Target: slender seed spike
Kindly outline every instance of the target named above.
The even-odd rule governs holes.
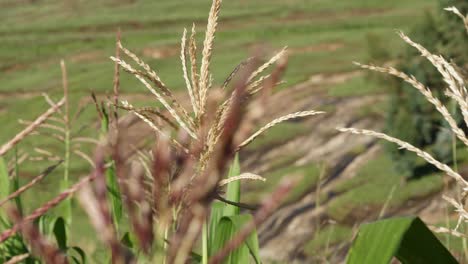
[[[211,8],[209,15],[205,37],[203,50],[202,55],[202,60],[200,74],[199,94],[200,102],[200,112],[203,113],[205,107],[210,75],[210,65],[214,40],[217,27],[218,19],[222,0],[213,0]]]
[[[326,112],[316,111],[301,111],[303,112],[298,112],[294,113],[275,119],[266,125],[261,128],[256,132],[240,144],[237,149],[238,150],[254,141],[259,135],[263,133],[267,130],[282,122],[292,119],[296,118],[322,114]]]
[[[183,34],[181,42],[181,52],[180,57],[182,65],[183,75],[191,102],[195,115],[199,114],[198,113],[198,108],[197,103],[195,99],[193,90],[189,79],[188,74],[186,63],[186,45],[187,41],[186,38],[187,30],[184,28]]]

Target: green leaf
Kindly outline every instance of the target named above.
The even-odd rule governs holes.
[[[258,238],[258,235],[255,229],[252,232],[247,238],[244,243],[246,243],[247,246],[252,257],[254,258],[255,262],[255,263],[259,264],[261,263],[260,258],[260,250]]]
[[[0,159],[0,200],[4,200],[9,194],[10,187],[8,171],[4,160],[1,156]],[[0,212],[0,217],[2,221],[3,222],[7,222],[5,213],[2,209]]]
[[[11,224],[3,215],[2,217],[2,213],[0,210],[0,222],[3,228],[3,229],[7,229],[11,228],[12,225]]]
[[[212,246],[210,256],[213,256],[218,251],[223,248],[226,243],[236,236],[239,231],[243,228],[246,223],[252,221],[253,217],[250,215],[244,214],[246,215],[238,215],[222,217],[219,222],[216,233],[214,237],[214,242]],[[257,234],[254,230],[243,243],[227,257],[223,263],[235,264],[240,263],[249,263],[251,254],[256,263],[260,263],[259,252],[259,247],[258,243]]]
[[[111,204],[112,214],[116,227],[118,227],[121,219],[122,217],[122,201],[116,174],[115,167],[116,166],[112,165],[106,170],[106,174],[107,188],[109,192],[110,202]]]
[[[240,181],[235,181],[231,182],[227,185],[226,198],[227,200],[238,203],[240,202]],[[229,170],[228,177],[228,178],[232,177],[237,176],[240,174],[240,167],[238,155],[236,155],[232,164]],[[238,215],[240,212],[240,208],[236,206],[232,205],[226,205],[223,216],[227,216]]]
[[[15,173],[13,179],[13,187],[11,191],[12,193],[18,190],[19,188],[19,168],[18,157],[17,148],[15,148]],[[16,206],[20,214],[23,215],[23,208],[20,196],[18,196],[14,198]]]
[[[101,133],[103,137],[109,130],[109,121],[110,123],[109,115],[106,110],[106,109],[103,104],[102,104],[100,108],[102,115],[103,119],[101,121]]]
[[[5,161],[4,160],[1,156],[0,159],[0,200],[2,200],[6,198],[9,194],[10,189],[10,185],[8,172]]]
[[[43,214],[45,215],[40,216],[37,221],[37,225],[39,230],[42,234],[47,236],[51,234],[51,230],[52,231],[54,226],[53,217],[47,214]]]
[[[225,203],[218,201],[214,201],[211,206],[211,209],[209,223],[209,228],[208,247],[209,249],[213,247],[214,241],[214,239],[216,235],[216,231],[218,224],[220,220],[223,216],[225,205]]]
[[[74,256],[70,256],[69,259],[70,257],[73,261],[73,263],[78,264],[80,264],[79,260]]]
[[[456,260],[438,239],[420,219],[416,217],[404,217],[383,220],[368,224],[362,225],[356,238],[349,252],[347,260],[347,264],[388,264],[394,256],[404,264],[435,263],[453,264],[458,263]]]
[[[225,217],[221,218],[217,228],[217,232],[214,240],[211,257],[217,252],[224,247],[224,245],[234,237],[238,231],[234,222],[236,221],[240,221],[239,219],[244,217],[246,215],[235,215],[237,216]],[[249,263],[249,251],[246,244],[242,243],[237,249],[233,251],[224,259],[223,263],[230,264],[245,263]]]
[[[28,248],[19,234],[15,234],[0,244],[0,263],[5,263],[13,257],[19,255],[23,254],[28,253]],[[26,261],[21,263],[32,263],[33,259],[30,256]]]
[[[110,194],[110,204],[115,226],[118,231],[119,224],[122,217],[122,201],[116,174],[115,163],[106,170],[106,176],[107,188]],[[101,124],[100,137],[103,138],[107,137],[107,134],[109,130],[109,126],[110,122],[109,115],[103,103],[100,108],[97,110],[100,111],[102,115]]]
[[[66,251],[67,247],[67,236],[66,225],[65,221],[62,217],[58,217],[55,221],[54,223],[53,232],[58,246],[62,251]]]
[[[78,263],[85,264],[86,264],[86,255],[84,251],[79,247],[75,247],[77,246],[73,247],[70,247],[69,250],[70,251],[72,250],[76,252],[80,256],[81,260],[82,261]]]
[[[201,263],[202,259],[202,256],[199,254],[195,252],[191,252],[190,257],[191,255],[191,260],[190,258],[191,262],[189,263]]]
[[[72,217],[72,198],[68,196],[58,207],[60,212],[59,214],[63,216],[66,221],[68,225],[71,225]],[[62,179],[60,182],[60,191],[64,191],[70,187],[69,184],[68,180]],[[69,169],[65,166],[64,170],[68,170]]]
[[[121,240],[122,244],[129,248],[129,249],[133,249],[133,246],[134,244],[129,232],[126,232],[123,236]]]

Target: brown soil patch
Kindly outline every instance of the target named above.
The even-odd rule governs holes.
[[[171,47],[148,47],[143,49],[143,54],[145,57],[149,57],[155,59],[159,59],[171,57],[177,55],[179,52],[178,48],[174,46],[169,46]]]
[[[41,96],[41,93],[43,92],[35,92],[30,91],[26,92],[1,92],[0,95],[0,100],[4,100],[10,98],[14,98],[15,100],[20,99],[27,99]]]
[[[300,21],[321,19],[330,20],[341,18],[353,17],[358,16],[367,16],[381,14],[391,11],[391,9],[381,8],[367,8],[369,9],[361,8],[355,8],[357,9],[352,9],[344,11],[339,12],[331,11],[324,11],[320,13],[309,13],[300,11],[294,12],[283,18],[278,21],[283,22],[289,22]]]
[[[92,62],[98,60],[104,59],[105,57],[103,53],[98,51],[89,51],[91,52],[86,52],[75,54],[68,58],[68,61],[75,63],[78,62]]]
[[[342,43],[337,42],[333,43],[322,43],[315,45],[301,47],[295,48],[291,48],[289,49],[290,53],[295,54],[309,53],[314,52],[331,51],[335,51],[344,47],[345,45]]]
[[[13,1],[4,1],[0,3],[0,7],[3,8],[10,8],[18,6],[27,4],[31,4],[35,2],[35,0],[15,0]]]
[[[59,65],[59,61],[56,59],[46,59],[48,60],[43,60],[30,63],[19,63],[10,65],[0,68],[0,72],[7,73],[11,73],[13,72],[25,70],[33,66],[40,66],[45,68],[50,67],[54,65]],[[97,51],[89,51],[75,54],[66,58],[65,57],[65,62],[79,63],[84,62],[93,62],[106,59],[104,53]]]
[[[338,84],[343,83],[351,79],[359,76],[363,74],[363,72],[359,70],[348,72],[343,73],[323,74],[322,73],[318,74],[312,75],[307,82],[311,85],[323,85]]]
[[[0,67],[0,72],[7,73],[13,72],[26,69],[29,66],[25,64],[11,64],[13,65],[8,65],[1,68]]]

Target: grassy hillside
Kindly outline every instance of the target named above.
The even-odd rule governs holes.
[[[42,99],[37,97],[42,91],[57,95],[61,89],[59,60],[63,59],[68,63],[70,84],[73,99],[78,101],[92,90],[101,93],[110,92],[113,67],[108,57],[113,54],[116,28],[122,28],[124,45],[138,53],[152,65],[171,88],[176,89],[183,87],[178,57],[179,42],[183,28],[190,28],[194,20],[198,31],[202,33],[210,1],[203,0],[181,1],[124,1],[112,0],[90,1],[33,1],[4,1],[0,2],[0,15],[3,21],[0,27],[0,120],[6,130],[0,137],[1,142],[17,132],[16,117],[29,118],[47,107]],[[365,60],[369,34],[377,35],[395,51],[400,44],[392,32],[396,28],[405,29],[410,27],[424,12],[432,7],[432,0],[379,2],[364,0],[343,1],[261,0],[257,1],[225,1],[221,17],[221,29],[217,37],[213,69],[215,82],[219,83],[235,65],[250,53],[254,45],[263,44],[270,51],[288,45],[292,54],[286,79],[289,85],[306,79],[314,73],[339,72],[353,69],[352,60]],[[123,76],[123,91],[127,93],[144,93],[145,89],[129,76]],[[353,90],[369,88],[352,85]],[[199,33],[200,45],[203,36]],[[8,96],[14,94],[15,101]]]

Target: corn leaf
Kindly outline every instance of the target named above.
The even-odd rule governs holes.
[[[120,192],[117,180],[117,178],[114,164],[107,169],[106,174],[107,188],[109,192],[110,201],[112,213],[113,218],[116,225],[116,227],[118,227],[121,219],[122,217],[122,201]]]
[[[236,203],[240,202],[240,181],[233,181],[228,184],[227,187],[226,195],[226,199]],[[228,177],[228,178],[232,177],[237,176],[240,174],[240,167],[238,155],[236,155],[232,164],[229,170]],[[239,207],[232,205],[226,205],[224,211],[223,215],[226,216],[230,216],[237,215],[241,212],[240,211]]]
[[[458,263],[456,260],[424,223],[417,217],[403,217],[383,220],[368,224],[362,225],[356,238],[349,252],[347,260],[347,264],[388,264],[394,256],[404,264],[409,264],[438,263],[453,264]]]
[[[5,161],[4,160],[1,156],[0,158],[0,199],[2,200],[6,198],[9,194],[10,186],[8,172]]]
[[[133,249],[134,245],[134,239],[132,239],[131,234],[128,232],[126,232],[121,239],[121,243],[130,249]]]
[[[86,255],[84,251],[79,247],[70,247],[68,251],[68,255],[71,255],[73,251],[77,253],[80,257],[81,261],[77,263],[86,264]],[[74,259],[76,259],[75,257]]]
[[[191,252],[190,257],[191,262],[189,263],[201,263],[202,261],[202,256],[199,254],[195,252]]]
[[[247,238],[244,243],[246,244],[252,257],[254,258],[256,264],[260,264],[261,263],[260,258],[260,251],[258,237],[256,230],[253,230],[252,232]]]
[[[237,226],[234,222],[244,222],[243,220],[249,217],[249,215],[237,215],[235,216],[225,217],[221,218],[218,224],[217,232],[215,236],[212,251],[213,255],[217,252],[224,247],[224,245],[234,237],[238,231]],[[225,259],[223,263],[227,264],[248,263],[249,261],[249,250],[246,244],[242,243],[239,247],[230,253]]]
[[[209,228],[208,232],[209,234],[208,239],[208,243],[209,255],[212,255],[213,251],[209,250],[214,248],[215,239],[218,225],[220,220],[223,216],[225,206],[224,202],[216,201],[212,203],[210,216],[209,223]]]
[[[53,217],[48,214],[43,214],[45,215],[40,216],[37,221],[37,226],[41,234],[46,235],[46,236],[50,235],[53,229]]]
[[[110,120],[109,115],[104,106],[105,105],[101,105],[101,107],[99,108],[102,114],[101,127],[101,136],[103,136],[107,134],[109,130],[109,128]]]
[[[223,248],[226,243],[236,236],[239,231],[243,228],[246,223],[253,221],[252,215],[245,214],[241,215],[227,216],[221,218],[218,224],[214,238],[214,241],[212,249],[211,256],[213,255],[222,248]],[[251,255],[257,264],[260,263],[259,251],[259,247],[257,235],[256,231],[253,231],[243,243],[235,250],[230,253],[223,263],[233,264],[242,263],[249,263]]]
[[[62,251],[66,251],[67,249],[67,232],[65,220],[61,217],[58,217],[55,221],[53,229],[53,232],[58,246]]]
[[[5,161],[1,156],[0,159],[0,200],[2,200],[6,198],[9,194],[10,186],[8,172]],[[6,226],[7,224],[6,216],[3,210],[2,211],[0,207],[0,218],[2,223]]]
[[[15,148],[15,171],[13,179],[13,184],[11,192],[13,192],[12,193],[16,191],[20,188],[19,183],[19,170],[18,157],[17,148]],[[16,206],[20,214],[23,215],[23,207],[22,202],[20,196],[18,196],[14,198]]]
[[[72,199],[73,198],[69,197],[63,201],[58,207],[59,207],[60,215],[62,215],[66,221],[68,225],[71,225],[72,217]],[[64,179],[63,178],[60,182],[60,190],[63,191],[69,188],[69,181]],[[68,170],[69,169],[65,167],[64,170]]]
[[[109,192],[110,200],[110,205],[114,222],[118,230],[120,221],[122,217],[123,212],[122,205],[122,201],[116,174],[115,163],[106,170],[106,178],[107,188]],[[105,138],[109,130],[109,126],[110,122],[109,115],[104,106],[99,107],[102,114],[101,127],[101,133],[100,137]]]

